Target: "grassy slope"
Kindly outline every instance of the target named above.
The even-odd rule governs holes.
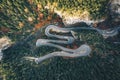
[[[41,64],[35,64],[34,62],[30,62],[23,59],[24,56],[39,56],[44,55],[50,52],[52,52],[56,50],[55,48],[45,47],[37,48],[37,49],[34,47],[35,43],[35,39],[31,39],[28,43],[23,45],[17,46],[13,49],[11,49],[4,51],[4,57],[1,65],[0,66],[1,73],[6,76],[6,80],[58,80],[56,79],[63,80],[112,80],[119,80],[120,78],[120,51],[120,46],[114,45],[104,40],[98,33],[89,31],[82,31],[77,33],[78,37],[80,34],[82,39],[81,45],[83,43],[87,43],[91,46],[93,50],[90,57],[84,57],[73,59],[64,59],[60,57],[57,57],[46,61]],[[5,15],[0,16],[1,21],[0,22],[0,27],[10,28],[10,29],[7,33],[3,32],[14,41],[20,40],[24,38],[30,34],[35,25],[36,24],[40,22],[36,19],[38,16],[38,12],[37,12],[33,10],[38,2],[33,2],[33,4],[29,4],[29,3],[25,1],[21,1],[15,0],[17,1],[13,3],[6,0],[2,0],[0,5],[1,9],[0,12]],[[40,12],[42,12],[45,16],[43,20],[47,20],[45,19],[48,18],[47,12],[44,8],[39,11]],[[19,28],[18,22],[23,22],[24,24],[23,28]],[[31,17],[35,20],[31,22],[28,21],[28,17]],[[25,7],[29,10],[26,14],[24,11]],[[98,1],[96,2],[102,1],[106,1],[104,0],[90,0],[93,1]],[[11,12],[11,14],[6,12],[7,10]],[[28,47],[32,43],[33,47]],[[20,32],[21,33],[16,35],[16,32]],[[28,33],[27,30],[32,30]],[[42,0],[43,1],[43,5],[45,5],[44,1]],[[93,2],[91,5],[94,4]],[[49,51],[45,51],[48,50],[49,48]],[[31,1],[33,0],[28,0]],[[63,0],[58,0],[61,1]]]

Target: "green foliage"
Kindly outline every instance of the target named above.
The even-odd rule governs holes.
[[[105,16],[105,12],[106,6],[109,0],[34,0],[36,1],[30,0],[20,0],[22,1],[16,0],[4,0],[4,1],[2,0],[0,6],[0,30],[3,27],[10,29],[7,34],[5,31],[5,35],[9,36],[12,40],[16,41],[16,40],[20,39],[21,36],[26,37],[26,34],[30,34],[32,31],[36,23],[38,23],[38,19],[37,21],[38,15],[39,13],[43,13],[45,17],[43,18],[47,18],[48,14],[49,14],[47,10],[44,7],[45,6],[50,2],[51,5],[54,4],[55,1],[57,4],[56,8],[59,9],[65,9],[63,10],[68,12],[68,13],[73,11],[74,10],[85,10],[89,11],[91,15],[94,19],[96,18],[100,18],[104,16]],[[37,8],[38,4],[39,4],[43,7],[39,9],[39,11],[37,11],[38,7]],[[33,21],[32,22],[28,21],[28,19],[29,17],[33,19]],[[18,35],[15,35],[16,34]]]
[[[60,9],[65,9],[65,11],[70,10],[68,11],[77,10],[88,10],[93,18],[95,19],[100,18],[104,16],[105,16],[106,12],[105,14],[105,11],[107,7],[106,7],[109,1],[110,0],[37,0],[40,1],[41,3],[48,2],[48,1],[52,4],[55,2],[59,5],[55,8]]]
[[[35,23],[35,22],[34,20],[32,24],[30,24],[29,25],[28,18],[28,17],[32,17],[33,18],[37,16],[35,12],[33,11],[31,6],[29,6],[28,2],[25,0],[20,0],[22,1],[16,0],[17,1],[11,0],[4,0],[0,5],[0,15],[1,13],[0,18],[0,28],[5,27],[5,28],[9,28],[9,32],[8,33],[4,33],[13,39],[14,40],[15,40],[21,37],[21,36],[25,36],[23,35],[29,33],[25,31],[32,29],[34,25],[33,23]],[[23,27],[22,25],[23,28],[20,28],[19,23],[23,23]],[[26,14],[24,10],[26,7],[28,10],[28,11]],[[20,34],[16,35],[14,34],[18,34],[16,33],[20,32]]]
[[[36,64],[33,62],[26,61],[26,60],[22,58],[25,56],[36,56],[36,57],[44,55],[57,50],[58,49],[47,47],[35,48],[35,39],[37,38],[32,38],[29,42],[22,45],[17,46],[14,48],[9,49],[4,51],[4,57],[2,62],[1,60],[0,70],[0,74],[2,74],[6,76],[6,80],[81,80],[119,80],[120,78],[120,72],[119,74],[120,68],[120,46],[114,45],[104,40],[97,32],[86,31],[82,31],[77,35],[80,36],[81,34],[82,42],[77,44],[88,43],[92,48],[93,52],[91,53],[91,57],[82,57],[74,59],[64,59],[61,57],[57,57],[46,61],[41,64]],[[65,10],[69,9],[71,11],[75,9],[78,10],[83,10],[85,9],[89,11],[94,18],[98,18],[104,15],[105,14],[106,4],[107,4],[109,0],[5,0],[0,0],[0,29],[3,29],[4,26],[4,30],[3,30],[4,34],[11,38],[12,40],[17,41],[22,40],[20,39],[25,38],[30,34],[31,34],[35,24],[38,22],[37,17],[38,17],[38,13],[44,13],[46,19],[49,13],[48,10],[43,8],[43,6],[47,5],[48,1],[49,1],[52,5],[54,1],[58,3],[57,9],[65,8],[63,9]],[[36,11],[37,5],[37,4],[42,3],[42,8],[38,11]],[[31,22],[28,21],[28,17],[30,17],[34,20]],[[19,24],[20,22],[24,24],[24,25],[20,27]],[[42,38],[45,37],[46,36],[42,36]],[[27,9],[26,13],[25,9]],[[33,47],[29,46],[32,45]],[[32,1],[31,3],[29,2]],[[42,35],[44,34],[39,34]]]
[[[119,51],[120,46],[116,46],[107,42],[96,32],[88,31],[82,31],[76,35],[80,36],[81,35],[82,42],[77,44],[87,43],[90,45],[91,45],[92,50],[93,50],[90,56],[91,57],[83,57],[72,59],[64,59],[61,57],[57,57],[47,60],[40,64],[35,64],[34,62],[30,62],[24,59],[23,57],[26,56],[41,56],[57,50],[54,48],[46,47],[42,47],[35,49],[34,48],[34,46],[33,47],[31,48],[27,47],[30,45],[28,44],[24,44],[24,47],[23,45],[17,46],[15,48],[4,51],[4,58],[2,62],[2,66],[1,66],[5,75],[6,75],[6,80],[49,80],[58,80],[56,79],[63,80],[78,80],[80,79],[85,80],[89,79],[90,80],[113,80],[118,80],[120,77],[119,73],[120,69],[120,63],[119,65],[120,59],[120,54],[119,56],[120,49]],[[31,39],[30,41],[31,45],[34,39]],[[35,51],[30,51],[33,50]],[[33,46],[34,44],[33,42]],[[112,47],[114,46],[114,48]]]

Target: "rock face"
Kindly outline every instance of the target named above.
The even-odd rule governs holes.
[[[67,26],[75,24],[80,22],[84,22],[88,24],[92,23],[96,23],[97,22],[98,23],[104,20],[95,20],[97,21],[92,20],[91,22],[90,18],[91,20],[91,13],[89,11],[85,10],[81,12],[80,12],[78,8],[78,11],[73,11],[75,10],[71,11],[71,15],[70,13],[67,12],[69,11],[59,11],[55,10],[56,13],[62,17],[63,21],[63,23]],[[105,21],[104,24],[108,24],[106,23],[110,24],[110,25],[105,26],[106,28],[104,29],[110,28],[114,26],[115,26],[114,23],[117,25],[118,25],[120,24],[115,22],[119,22],[120,20],[120,0],[110,0],[109,4],[105,7],[108,7],[108,11],[107,9],[108,15],[107,14],[108,21]],[[95,12],[100,12],[96,10]],[[111,25],[111,24],[111,22],[113,26],[109,26]],[[93,11],[92,13],[94,13]],[[103,29],[102,27],[101,29]]]
[[[5,37],[1,38],[0,39],[0,61],[2,59],[3,55],[2,49],[3,50],[10,46],[11,42],[11,40],[9,38]]]
[[[55,14],[56,12],[62,19],[65,26],[67,26],[81,22],[83,22],[92,23],[88,20],[90,20],[90,15],[88,11],[85,11],[81,13],[78,11],[76,11],[71,14],[66,11],[59,11],[55,10]]]
[[[102,20],[104,19],[99,19],[104,16],[103,14],[105,14],[105,6],[103,5],[107,5],[109,1],[110,0],[103,0],[105,1],[99,0],[65,0],[67,1],[62,0],[62,1],[60,4],[58,1],[57,5],[58,4],[54,9],[54,12],[58,14],[63,20],[63,22],[65,25],[66,26],[72,25],[77,23],[84,22],[88,24],[101,21]],[[71,1],[73,2],[70,2]],[[99,18],[98,17],[99,15]]]
[[[110,4],[109,5],[109,16],[111,17],[112,21],[117,22],[119,22],[120,20],[120,0],[111,0]]]

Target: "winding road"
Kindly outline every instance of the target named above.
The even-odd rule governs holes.
[[[74,32],[76,30],[94,30],[98,32],[98,33],[104,37],[108,37],[117,35],[118,33],[118,29],[119,31],[120,27],[114,28],[116,29],[101,30],[97,28],[91,27],[93,26],[87,27],[83,27],[67,28],[61,28],[57,26],[53,25],[50,25],[46,27],[45,31],[45,35],[49,37],[54,37],[60,39],[63,39],[61,40],[44,39],[38,39],[36,42],[36,47],[44,46],[48,46],[57,48],[62,50],[63,51],[58,51],[51,53],[48,54],[44,56],[38,58],[32,57],[24,57],[30,59],[34,59],[36,63],[39,63],[49,58],[51,58],[57,56],[73,57],[76,58],[74,57],[86,56],[90,54],[92,50],[89,45],[85,44],[82,45],[76,49],[69,49],[60,45],[57,44],[68,44],[68,45],[73,43],[75,40],[74,34],[71,32]],[[54,31],[58,33],[69,33],[73,34],[71,36],[67,36],[61,35],[52,34],[51,31]]]

